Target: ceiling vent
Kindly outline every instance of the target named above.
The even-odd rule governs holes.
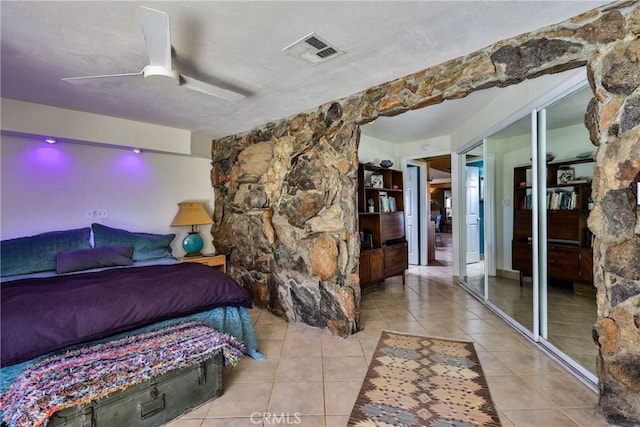
[[[341,55],[344,54],[344,51],[331,44],[326,40],[313,32],[298,40],[284,48],[282,51],[288,55],[300,58],[315,65],[322,63]]]

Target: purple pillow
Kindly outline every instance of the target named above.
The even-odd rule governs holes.
[[[58,252],[57,257],[56,270],[59,274],[104,267],[121,266],[129,266],[134,264],[131,258],[133,251],[133,245],[119,245],[117,246],[108,246],[90,249],[73,251],[64,251]]]

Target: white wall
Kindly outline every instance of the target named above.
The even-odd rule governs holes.
[[[475,143],[507,126],[511,123],[530,113],[531,110],[545,104],[548,99],[561,88],[574,84],[585,79],[586,69],[582,67],[577,69],[555,74],[546,75],[533,79],[529,79],[500,91],[500,94],[466,122],[461,124],[451,135],[451,150],[459,152],[461,148],[471,143]]]
[[[450,135],[443,136],[399,144],[398,143],[396,151],[399,157],[404,158],[413,158],[413,159],[430,157],[445,152],[447,153],[451,151]]]
[[[192,139],[191,132],[187,130],[82,112],[4,98],[1,98],[1,123],[3,132],[25,135],[55,137],[62,140],[102,144],[126,147],[134,147],[156,151],[190,155],[192,148]],[[205,156],[210,158],[210,154]]]
[[[36,138],[2,135],[0,142],[0,215],[0,238],[7,239],[49,231],[87,226],[96,221],[108,226],[142,232],[161,233],[175,232],[177,236],[173,243],[175,255],[185,254],[180,243],[189,230],[187,227],[171,228],[170,224],[178,210],[177,203],[186,200],[207,200],[210,214],[214,192],[210,184],[211,160],[180,155],[146,152],[138,155],[127,149],[67,143],[47,144]],[[206,242],[203,252],[213,252],[209,226],[203,226],[200,234]],[[108,218],[97,220],[86,218],[87,209],[107,210]]]
[[[496,158],[496,206],[495,210],[496,216],[496,269],[511,270],[511,244],[513,236],[513,221],[514,209],[513,202],[514,180],[513,175],[514,167],[530,164],[531,150],[531,135],[527,134],[498,140],[487,139],[489,145],[488,152],[494,153]]]
[[[388,142],[362,134],[361,133],[358,151],[359,162],[364,163],[371,162],[376,165],[379,165],[380,161],[387,159],[391,160],[393,163],[392,169],[400,169],[400,164],[396,152],[396,145]]]

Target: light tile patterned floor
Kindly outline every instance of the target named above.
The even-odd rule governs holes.
[[[404,288],[400,277],[391,278],[376,290],[363,294],[361,309],[361,322],[364,330],[346,339],[333,336],[327,331],[300,324],[289,324],[264,310],[252,309],[261,348],[268,358],[260,362],[245,357],[235,368],[225,370],[225,391],[223,396],[196,409],[167,425],[171,427],[241,427],[283,425],[345,427],[381,331],[385,329],[435,336],[469,340],[475,343],[493,398],[504,426],[576,426],[595,427],[608,425],[596,413],[597,395],[569,374],[558,364],[534,346],[452,281],[450,266],[436,267],[413,267],[409,269]]]
[[[592,339],[592,328],[597,318],[597,310],[595,297],[576,295],[569,284],[551,283],[547,288],[547,319],[548,341],[571,358],[575,360],[592,374],[597,375],[596,358],[599,350]],[[525,278],[523,286],[520,286],[519,281],[502,277],[489,277],[489,300],[506,314],[531,332],[533,327],[533,292],[531,278]],[[484,267],[482,262],[474,264],[469,264],[467,270],[469,288],[482,297],[484,291]],[[450,243],[451,235],[443,232],[444,243]],[[449,245],[438,252],[450,251],[452,246]]]

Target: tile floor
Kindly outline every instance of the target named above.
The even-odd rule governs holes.
[[[597,310],[595,297],[576,295],[568,285],[550,284],[547,288],[547,315],[548,341],[591,373],[597,375],[596,361],[598,349],[592,338],[592,329],[597,317]],[[533,328],[533,292],[531,279],[526,277],[521,288],[518,280],[513,280],[502,277],[489,277],[489,300],[506,314],[531,332]],[[479,295],[484,295],[484,262],[467,265],[467,280],[470,290]],[[438,249],[443,253],[451,249],[450,245]],[[450,235],[444,235],[445,242],[450,241]]]
[[[594,427],[607,425],[596,413],[597,395],[567,372],[557,363],[512,329],[459,286],[453,283],[450,267],[411,267],[406,274],[406,286],[402,286],[401,277],[390,278],[375,290],[364,293],[361,306],[362,331],[346,339],[332,336],[329,332],[301,324],[289,324],[264,310],[252,309],[261,349],[268,357],[261,362],[244,357],[235,368],[225,368],[225,390],[223,396],[199,407],[167,425],[171,427],[261,426],[286,425],[340,427],[345,426],[378,340],[380,332],[384,329],[474,341],[492,396],[504,426],[583,426]]]

